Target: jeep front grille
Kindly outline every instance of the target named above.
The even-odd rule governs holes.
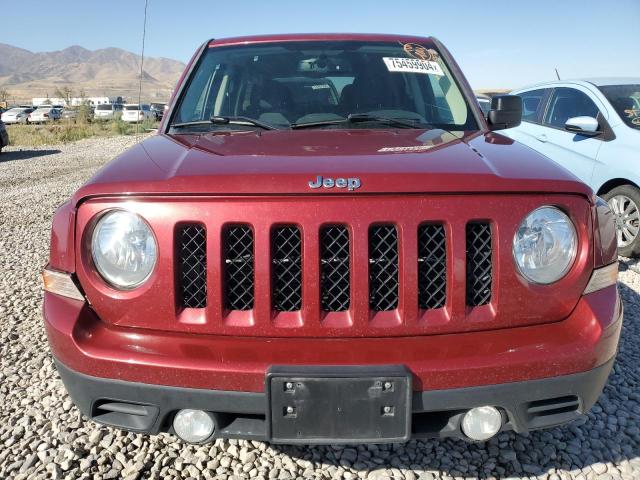
[[[343,226],[329,226],[323,228],[320,233],[320,266],[321,306],[322,310],[327,312],[336,311],[345,311],[349,309],[350,305],[350,253],[349,230]]]
[[[369,302],[371,310],[378,311],[386,311],[396,309],[398,305],[398,239],[397,230],[394,225],[379,225],[369,228]]]
[[[270,318],[275,325],[293,328],[311,325],[321,329],[324,325],[337,328],[357,327],[354,312],[367,311],[367,320],[384,328],[404,324],[404,315],[413,315],[413,325],[446,323],[453,310],[469,313],[463,306],[475,308],[491,303],[494,284],[491,223],[472,220],[451,225],[438,221],[416,222],[411,225],[373,222],[368,225],[332,224],[304,228],[300,223],[257,226],[253,224],[224,224],[217,230],[198,224],[179,224],[176,230],[176,258],[177,300],[179,307],[206,311],[207,317],[218,312],[229,325],[250,326],[259,318]],[[459,259],[466,255],[466,269],[453,270],[451,259],[455,248],[460,248]],[[221,263],[212,262],[211,251],[221,256]],[[212,237],[211,231],[221,232],[220,238]]]
[[[296,311],[301,309],[302,301],[302,270],[301,259],[302,255],[301,246],[302,248],[300,229],[294,226],[286,226],[273,229],[271,235],[272,261],[272,293],[273,309],[277,311]]]
[[[207,304],[207,290],[206,285],[207,277],[206,232],[203,226],[195,224],[189,224],[181,227],[178,231],[177,242],[179,250],[179,291],[181,299],[181,306],[187,308],[204,308]]]
[[[470,306],[478,306],[487,304],[491,301],[492,279],[492,237],[490,224],[485,222],[475,222],[467,224],[466,228],[467,272],[467,304]]]
[[[458,334],[550,324],[566,319],[576,307],[591,272],[586,262],[575,262],[568,277],[559,281],[557,289],[533,288],[521,281],[511,253],[512,238],[522,218],[542,204],[559,204],[588,227],[592,212],[590,203],[580,196],[560,194],[406,194],[330,193],[299,195],[283,194],[247,196],[224,190],[223,194],[141,198],[131,205],[153,227],[159,252],[155,271],[144,286],[124,296],[103,289],[89,268],[78,268],[78,278],[99,315],[117,319],[118,325],[202,335],[272,338],[369,338],[356,348],[375,348],[373,338]],[[112,198],[84,203],[76,223],[82,231],[92,226],[92,218],[112,206]],[[593,253],[587,227],[578,230],[578,258],[584,259]],[[544,308],[522,310],[522,304],[543,304]],[[282,352],[279,361],[288,362],[288,352]],[[344,348],[338,341],[334,348]]]
[[[420,309],[432,309],[444,307],[446,302],[447,277],[446,262],[447,257],[446,250],[446,239],[444,226],[440,224],[426,224],[419,227],[418,232],[418,303]]]
[[[253,230],[247,225],[235,225],[226,228],[223,233],[225,284],[225,308],[229,310],[251,310],[254,305],[254,237]]]

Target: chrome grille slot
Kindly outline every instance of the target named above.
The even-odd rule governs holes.
[[[369,228],[369,304],[372,311],[388,311],[398,308],[398,238],[396,226],[391,225],[379,225]]]
[[[466,260],[467,272],[466,297],[467,305],[472,306],[479,306],[488,304],[491,300],[492,282],[492,236],[490,224],[485,222],[473,222],[466,225]]]
[[[207,285],[206,231],[203,226],[195,224],[189,224],[181,227],[178,231],[177,240],[179,252],[179,291],[181,302],[181,306],[187,308],[204,308],[207,304]]]
[[[271,281],[273,309],[277,311],[296,311],[301,309],[302,299],[302,279],[301,250],[302,246],[300,229],[294,226],[284,226],[273,229],[271,233],[271,249],[272,255],[271,259],[272,265]]]
[[[444,226],[440,224],[424,224],[419,227],[418,232],[418,303],[420,309],[432,309],[444,307],[446,300],[447,276],[446,261],[447,257],[446,246],[446,238]]]
[[[254,235],[252,229],[245,225],[235,225],[225,228],[223,235],[224,251],[224,267],[225,277],[224,299],[225,307],[229,310],[253,310],[254,302]]]
[[[322,310],[327,312],[348,310],[350,306],[350,253],[349,230],[344,226],[328,226],[321,229],[320,236],[320,262],[321,306]]]

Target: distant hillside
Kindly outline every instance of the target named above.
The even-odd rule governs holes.
[[[122,96],[130,98],[137,97],[140,66],[140,56],[118,48],[108,48],[91,51],[79,46],[72,46],[60,51],[36,53],[9,45],[0,43],[0,87],[9,91],[12,100],[25,100],[34,97],[54,96],[57,87],[69,86],[77,97],[82,89],[87,96]],[[166,99],[169,95],[185,66],[182,62],[170,59],[144,57],[143,95],[146,100]]]

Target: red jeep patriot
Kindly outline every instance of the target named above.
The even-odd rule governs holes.
[[[111,161],[58,210],[53,220],[50,260],[44,272],[44,317],[50,345],[63,382],[80,411],[97,422],[139,432],[173,432],[186,441],[198,443],[222,436],[284,443],[400,442],[415,436],[455,436],[480,442],[503,430],[523,432],[573,421],[595,403],[612,368],[621,328],[622,306],[618,295],[615,228],[608,208],[583,184],[548,159],[493,131],[519,124],[522,106],[518,97],[496,96],[486,120],[456,62],[436,39],[386,35],[307,34],[210,40],[198,49],[180,81],[158,133]]]

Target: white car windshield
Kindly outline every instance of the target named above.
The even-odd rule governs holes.
[[[600,86],[599,88],[603,93],[623,120],[629,127],[640,130],[640,84],[630,84],[628,85],[620,85]]]

